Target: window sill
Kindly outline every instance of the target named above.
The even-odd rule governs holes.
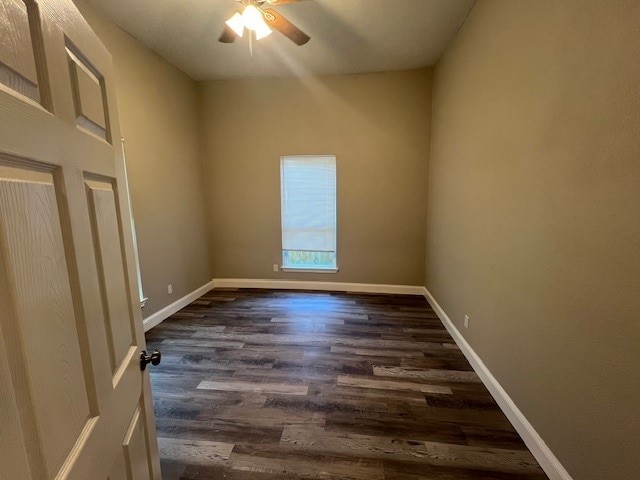
[[[299,273],[318,273],[335,274],[340,270],[337,268],[305,268],[285,267],[281,267],[282,272]]]

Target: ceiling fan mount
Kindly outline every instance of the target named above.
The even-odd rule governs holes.
[[[245,29],[249,30],[252,37],[255,33],[257,39],[260,39],[270,34],[272,30],[277,30],[299,46],[306,44],[311,38],[274,9],[268,7],[284,4],[297,3],[304,0],[236,0],[241,6],[241,10],[227,21],[222,34],[218,40],[222,43],[233,43],[237,38],[242,37]]]

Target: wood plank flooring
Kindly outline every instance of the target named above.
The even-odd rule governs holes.
[[[148,349],[162,350],[162,364],[150,368],[164,480],[236,480],[311,479],[370,480],[543,479],[547,478],[424,299],[413,296],[254,290],[213,290],[147,333]]]

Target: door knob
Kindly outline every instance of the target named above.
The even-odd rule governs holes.
[[[140,356],[140,367],[143,372],[146,368],[147,364],[151,363],[152,365],[156,365],[160,364],[161,360],[161,352],[156,350],[150,355],[143,349]]]

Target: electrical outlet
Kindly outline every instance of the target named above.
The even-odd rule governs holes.
[[[279,265],[277,264],[273,264],[273,270],[274,272],[278,272],[279,269]]]
[[[169,284],[167,287],[167,291],[170,296],[173,292],[173,288],[172,284]]]
[[[464,325],[465,329],[468,329],[469,327],[469,323],[470,319],[469,315],[465,315],[464,320]]]

